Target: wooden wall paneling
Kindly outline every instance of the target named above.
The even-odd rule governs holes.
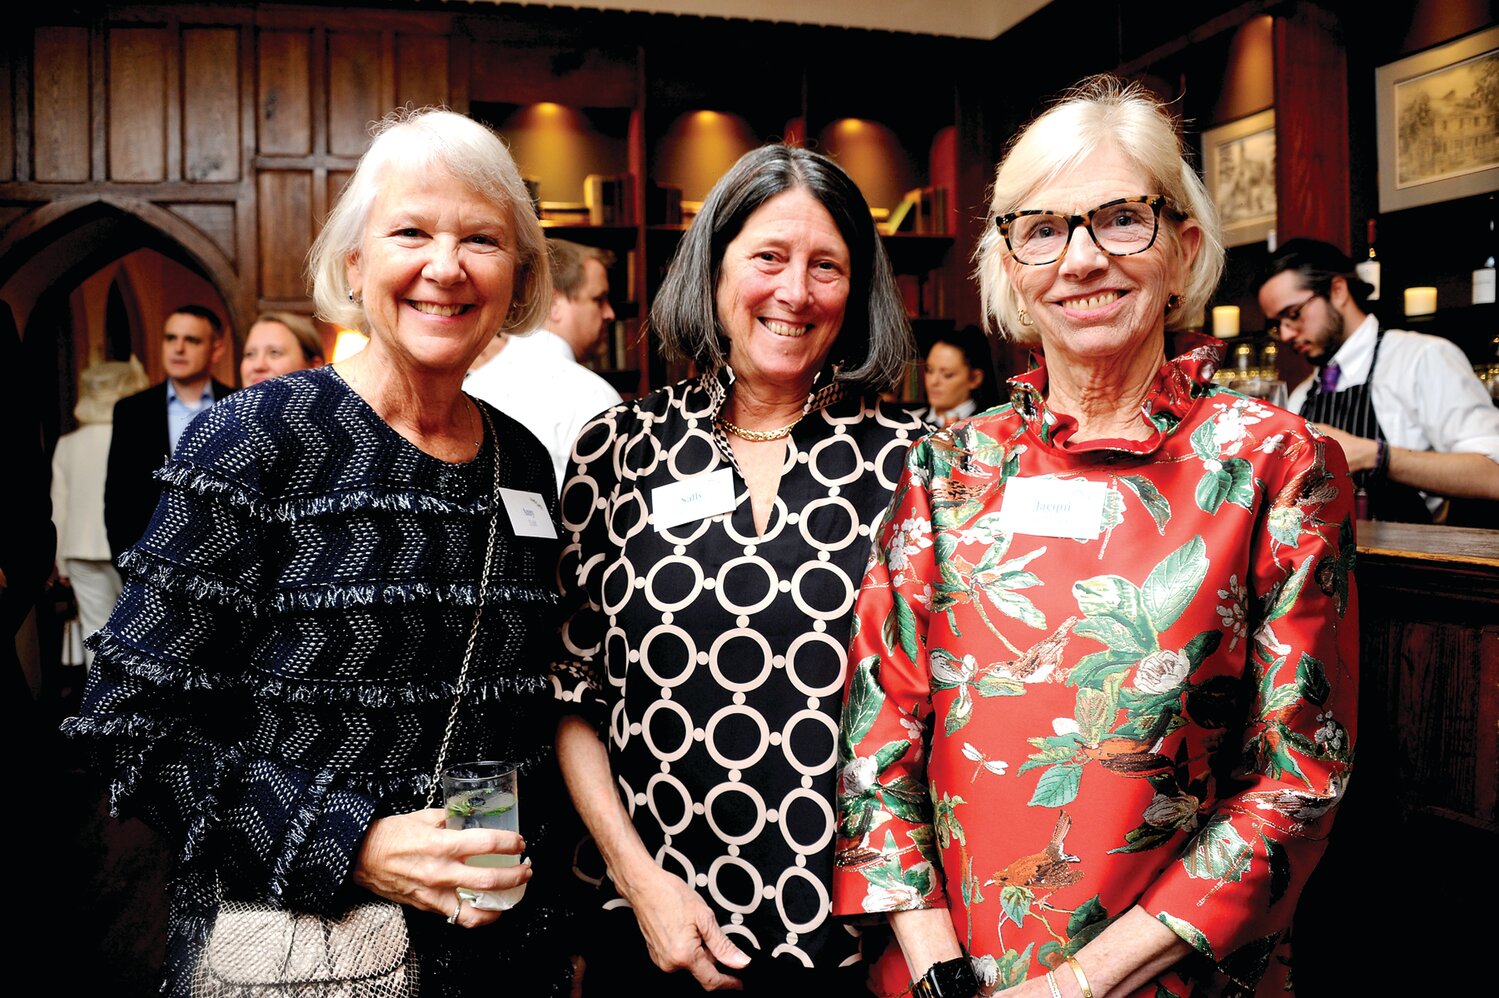
[[[638,74],[638,48],[585,46],[566,48],[484,39],[472,43],[468,79],[472,101],[523,104],[552,101],[575,107],[604,108],[633,108],[645,90]]]
[[[1350,221],[1349,140],[1347,58],[1334,15],[1303,1],[1275,21],[1274,32],[1275,49],[1277,234],[1280,241],[1296,237],[1315,237],[1349,251]]]
[[[258,71],[257,98],[256,106],[258,151],[261,155],[308,155],[312,153],[312,85],[311,68],[312,34],[307,30],[293,31],[260,30],[256,39]]]
[[[333,155],[357,157],[364,152],[369,142],[368,124],[382,115],[381,84],[382,40],[379,33],[328,31],[327,36],[327,116],[328,152]]]
[[[303,170],[283,171],[260,169],[257,178],[257,198],[259,259],[259,297],[276,299],[303,298],[306,294],[303,267],[314,229],[312,213],[312,172]]]
[[[107,44],[105,31],[101,28],[94,28],[90,33],[90,166],[91,181],[102,182],[108,179],[107,133],[108,85],[106,71]]]
[[[31,130],[34,179],[41,181],[76,182],[89,180],[90,174],[90,121],[91,97],[89,87],[89,34],[86,28],[70,26],[44,26],[35,29],[33,53],[33,122],[44,122],[45,126]]]
[[[448,54],[449,77],[448,81],[449,105],[453,110],[468,114],[470,105],[469,82],[471,70],[471,45],[467,36],[454,33],[447,37],[449,49]]]
[[[181,181],[184,176],[184,140],[183,131],[184,103],[182,96],[183,65],[180,26],[174,21],[169,21],[167,27],[173,43],[169,48],[164,67],[167,98],[165,103],[167,140],[166,144],[167,178],[172,181]]]
[[[114,181],[139,182],[163,181],[167,179],[166,67],[171,38],[163,28],[115,28],[108,29],[107,112],[107,177]]]
[[[385,30],[381,34],[378,52],[380,70],[378,108],[378,118],[396,106],[396,32],[392,30]]]
[[[15,180],[15,159],[16,145],[14,138],[17,131],[15,113],[15,93],[12,80],[24,64],[16,51],[15,38],[0,43],[0,182]]]
[[[258,199],[256,185],[255,150],[258,114],[257,69],[257,35],[253,25],[247,22],[237,35],[240,68],[241,182],[237,186],[237,196],[234,208],[239,249],[235,256],[238,283],[234,291],[234,306],[240,314],[233,320],[240,337],[248,332],[249,325],[257,311],[260,282],[258,239]],[[238,352],[229,354],[237,377]]]
[[[232,261],[239,265],[242,259],[239,245],[235,203],[229,202],[162,202],[161,206],[192,225],[206,236]]]
[[[395,54],[395,106],[409,104],[415,107],[434,106],[448,106],[450,102],[450,58],[448,38],[436,35],[402,33],[394,36]]]
[[[184,154],[184,175],[187,180],[197,182],[233,181],[240,178],[243,153],[240,98],[241,93],[239,29],[214,27],[204,28],[190,27],[181,32],[182,137]]]

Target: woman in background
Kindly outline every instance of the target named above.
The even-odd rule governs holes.
[[[940,428],[985,409],[993,404],[990,355],[987,341],[979,327],[969,326],[962,329],[939,334],[931,343],[923,362],[923,380],[928,406],[917,414],[929,425]]]
[[[57,527],[57,572],[64,585],[72,586],[78,602],[78,625],[85,638],[103,626],[120,595],[120,576],[109,557],[109,538],[104,531],[104,471],[109,458],[109,441],[114,431],[114,403],[147,387],[146,373],[138,364],[108,359],[89,368],[80,376],[83,392],[72,412],[80,425],[71,433],[62,434],[52,455],[52,524]],[[84,648],[83,665],[93,662],[94,653]]]
[[[240,368],[242,386],[247,387],[293,371],[324,366],[325,362],[321,340],[312,321],[306,317],[287,312],[267,312],[258,316],[247,335]]]

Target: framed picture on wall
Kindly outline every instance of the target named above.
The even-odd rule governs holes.
[[[1227,247],[1264,241],[1276,224],[1275,147],[1274,110],[1270,109],[1205,131],[1202,136],[1205,184],[1219,211]]]
[[[1380,212],[1386,212],[1499,190],[1499,27],[1489,28],[1376,69]]]

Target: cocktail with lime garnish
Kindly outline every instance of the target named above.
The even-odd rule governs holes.
[[[519,832],[517,770],[512,764],[486,761],[450,766],[443,773],[443,791],[446,804],[446,827],[450,829],[485,828]],[[478,892],[459,887],[457,895],[477,908],[488,910],[507,910],[520,901],[525,892],[525,883],[516,887],[495,892]],[[487,854],[468,857],[465,862],[470,866],[503,867],[518,865],[522,858],[515,854]]]

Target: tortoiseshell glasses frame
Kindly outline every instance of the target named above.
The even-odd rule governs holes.
[[[1083,226],[1100,251],[1111,256],[1128,256],[1146,252],[1152,247],[1159,233],[1161,211],[1169,204],[1166,196],[1157,193],[1115,199],[1100,205],[1083,214],[1072,214],[1046,209],[1029,209],[1010,212],[995,217],[994,222],[1004,239],[1011,256],[1017,263],[1028,266],[1042,266],[1057,262],[1065,255],[1077,227]],[[1111,238],[1100,239],[1093,223],[1096,217],[1113,209],[1138,204],[1150,208],[1152,227],[1149,239],[1141,245],[1131,236],[1134,241],[1122,243]],[[1048,249],[1042,252],[1045,259],[1022,259],[1023,247],[1018,252],[1012,237],[1017,219],[1031,219],[1034,225],[1036,216],[1050,216],[1066,224],[1066,236],[1053,256]]]

